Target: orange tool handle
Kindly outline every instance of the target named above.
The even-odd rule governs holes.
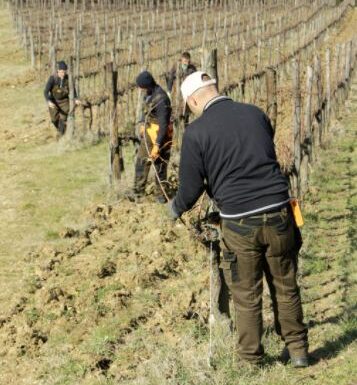
[[[304,222],[298,200],[295,198],[294,198],[290,200],[290,203],[295,221],[297,227],[302,227],[304,224]]]

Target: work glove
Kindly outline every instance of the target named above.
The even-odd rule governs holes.
[[[150,154],[150,158],[154,161],[159,157],[160,149],[158,144],[154,144],[153,148],[152,149]]]
[[[169,217],[174,223],[179,217],[180,219],[180,215],[177,212],[175,207],[174,200],[170,200],[167,204],[167,208]]]

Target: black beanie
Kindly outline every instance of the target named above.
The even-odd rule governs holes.
[[[63,61],[59,61],[58,63],[57,61],[57,70],[67,70],[68,68],[67,64]]]
[[[143,71],[137,76],[136,81],[137,86],[142,87],[140,88],[150,89],[154,88],[156,85],[156,83],[153,77],[150,72],[146,71]]]

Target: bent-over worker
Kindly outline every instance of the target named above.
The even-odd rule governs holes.
[[[303,314],[300,294],[296,279],[297,267],[297,255],[301,245],[300,231],[296,226],[289,203],[290,199],[287,178],[282,174],[276,156],[273,139],[274,134],[268,117],[256,106],[235,102],[228,97],[218,95],[214,80],[202,72],[196,72],[184,80],[181,89],[183,98],[195,115],[200,116],[188,126],[184,134],[181,152],[179,177],[180,183],[176,197],[170,203],[170,212],[174,219],[180,217],[185,211],[190,210],[205,189],[220,209],[223,257],[221,263],[225,279],[232,294],[237,316],[238,338],[238,352],[241,358],[253,364],[260,364],[264,354],[261,340],[263,331],[262,306],[263,280],[264,273],[269,286],[275,317],[276,331],[284,341],[294,367],[308,367],[308,346],[307,329],[303,321]]]

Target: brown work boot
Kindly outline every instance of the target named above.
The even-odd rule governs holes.
[[[292,366],[295,368],[305,368],[309,366],[309,364],[308,353],[297,356],[291,356],[286,346],[282,351],[280,356],[280,360],[285,364],[286,364],[290,361]]]
[[[308,356],[305,356],[301,357],[291,357],[291,363],[294,368],[305,368],[309,366],[309,363]]]

